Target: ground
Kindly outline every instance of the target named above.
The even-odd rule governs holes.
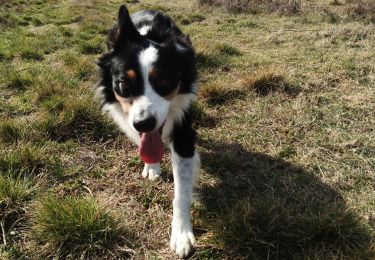
[[[192,215],[197,244],[190,259],[373,259],[375,255],[375,80],[375,18],[371,1],[298,1],[298,10],[288,8],[235,13],[219,6],[200,5],[194,1],[126,1],[131,12],[142,9],[157,9],[168,13],[190,37],[197,52],[200,91],[198,100],[194,106],[195,126],[199,135],[197,149],[201,153],[202,166],[197,179]],[[95,258],[174,259],[169,247],[170,224],[172,211],[173,185],[169,153],[163,159],[161,179],[155,183],[141,178],[143,166],[133,145],[100,110],[91,88],[98,80],[95,61],[105,50],[106,30],[115,23],[118,7],[124,1],[2,0],[0,4],[0,166],[0,259],[80,258]]]

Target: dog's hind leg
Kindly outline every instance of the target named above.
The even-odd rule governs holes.
[[[159,178],[161,173],[161,170],[160,163],[151,164],[145,163],[144,168],[142,173],[142,177],[144,178],[148,178],[148,179],[153,181]]]

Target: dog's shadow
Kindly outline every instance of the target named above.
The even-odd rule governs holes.
[[[282,159],[273,158],[265,154],[249,152],[240,145],[216,142],[205,140],[198,140],[201,152],[203,174],[200,178],[200,183],[198,189],[202,208],[196,207],[193,214],[199,217],[198,223],[193,224],[197,228],[196,232],[201,239],[211,242],[203,242],[194,255],[198,258],[207,257],[207,254],[221,259],[225,254],[226,259],[328,259],[356,258],[367,259],[371,257],[373,242],[369,226],[365,224],[364,220],[347,207],[343,198],[334,188],[322,182],[313,172],[309,172]]]

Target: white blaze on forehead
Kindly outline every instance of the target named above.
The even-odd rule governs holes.
[[[158,56],[158,50],[153,46],[151,46],[146,49],[142,51],[139,55],[139,59],[141,67],[142,67],[143,73],[148,73],[150,69],[152,64],[157,60]],[[145,78],[148,75],[144,75]]]
[[[145,35],[150,31],[151,27],[152,26],[144,26],[142,27],[138,30],[141,35]]]

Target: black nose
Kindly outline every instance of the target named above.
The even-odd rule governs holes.
[[[155,117],[152,116],[140,121],[134,121],[133,124],[134,127],[137,131],[142,132],[148,132],[152,131],[155,127],[156,125],[156,121]]]

